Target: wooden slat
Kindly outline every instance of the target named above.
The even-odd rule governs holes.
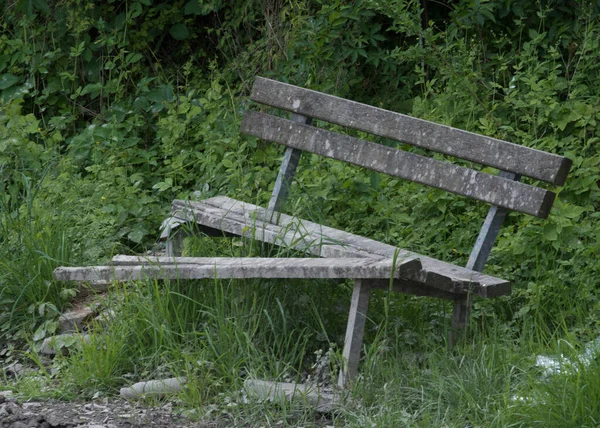
[[[223,235],[228,233],[239,236],[256,239],[260,241],[300,251],[320,257],[334,258],[341,257],[356,258],[373,256],[369,252],[349,246],[335,237],[326,236],[317,232],[312,233],[304,228],[304,223],[291,220],[287,222],[283,219],[281,225],[261,221],[266,218],[266,210],[262,209],[254,211],[245,211],[243,206],[241,211],[234,209],[225,210],[221,208],[202,203],[190,204],[186,201],[175,200],[173,204],[172,215],[176,217],[185,218],[190,222],[194,222],[212,229],[215,233],[220,230]],[[253,212],[262,216],[257,218],[252,217]],[[277,213],[274,217],[283,217],[281,213]]]
[[[566,158],[512,143],[389,111],[333,96],[264,78],[258,77],[255,81],[252,92],[251,99],[257,102],[366,132],[439,152],[558,185],[564,184],[572,162]]]
[[[415,154],[307,125],[299,124],[289,120],[258,112],[248,111],[245,115],[241,126],[242,132],[259,138],[346,162],[366,168],[437,188],[513,210],[544,218],[548,215],[555,197],[554,193],[544,189],[517,182]]]
[[[354,285],[346,331],[343,352],[343,364],[339,374],[338,382],[338,386],[342,388],[348,388],[358,375],[358,368],[363,341],[364,330],[367,316],[370,294],[370,281],[364,280],[356,280]]]
[[[411,287],[431,287],[451,293],[463,294],[469,292],[482,297],[493,297],[510,293],[511,287],[508,281],[405,250],[367,238],[284,214],[278,212],[279,224],[264,222],[265,209],[252,204],[242,202],[223,196],[219,196],[198,202],[177,200],[173,202],[172,211],[173,216],[239,236],[244,236],[288,248],[292,248],[322,257],[372,257],[393,259],[396,255],[399,259],[418,258],[422,264],[422,269],[404,277],[411,280]]]
[[[311,258],[229,258],[225,257],[209,258],[189,258],[118,256],[113,259],[113,266],[71,267],[59,267],[53,273],[57,280],[87,281],[96,280],[117,280],[122,281],[144,279],[200,279],[221,278],[225,279],[238,278],[242,279],[257,278],[290,278],[303,279],[328,278],[332,279],[353,278],[400,278],[404,273],[422,269],[420,261],[414,258],[401,260],[385,259],[357,259],[337,258],[333,259]]]
[[[281,166],[272,193],[267,210],[270,220],[270,214],[277,211],[281,211],[282,206],[287,197],[298,164],[301,156],[302,151],[288,147],[283,157]],[[298,123],[311,124],[311,119],[301,115],[293,114],[291,120]]]
[[[248,273],[254,275],[255,270],[272,269],[283,272],[274,274],[293,275],[288,277],[273,276],[273,278],[302,278],[302,269],[324,275],[330,274],[335,276],[324,276],[324,278],[384,278],[388,279],[392,277],[392,268],[395,272],[394,278],[401,278],[421,270],[422,266],[419,258],[409,257],[393,259],[353,258],[271,258],[249,257],[217,257],[213,258],[199,257],[175,257],[153,256],[147,257],[137,256],[117,255],[111,260],[111,264],[115,266],[145,265],[170,266],[190,265],[215,267],[220,264],[224,270],[241,268]],[[286,268],[290,272],[284,272]],[[334,269],[330,273],[328,269]]]

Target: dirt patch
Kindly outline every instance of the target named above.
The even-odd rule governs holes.
[[[202,422],[195,422],[173,412],[172,404],[168,403],[158,407],[146,407],[139,404],[117,399],[107,399],[84,403],[76,402],[52,401],[37,401],[19,403],[15,400],[0,396],[0,428],[23,428],[37,427],[42,428],[128,428],[132,427],[185,428],[217,428],[217,424]]]

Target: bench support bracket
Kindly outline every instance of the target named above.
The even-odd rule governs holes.
[[[287,147],[285,151],[281,166],[273,190],[266,214],[265,221],[272,221],[273,213],[280,211],[289,191],[294,175],[302,153],[302,151],[298,149]],[[292,114],[291,120],[295,122],[310,125],[312,119],[298,114]]]
[[[343,351],[343,366],[340,372],[338,381],[338,385],[343,388],[348,387],[351,382],[356,378],[358,371],[358,366],[363,340],[363,336],[367,314],[371,287],[368,280],[361,280],[359,279],[355,281],[352,297]]]
[[[490,254],[491,250],[498,235],[503,222],[508,212],[506,208],[495,206],[491,206],[485,220],[467,263],[466,268],[479,272],[483,272],[484,267]],[[455,300],[452,319],[452,328],[449,335],[449,345],[452,349],[457,341],[457,336],[460,331],[468,327],[472,299],[472,295],[467,295]],[[510,172],[500,171],[498,176],[509,180],[520,181],[521,176]]]

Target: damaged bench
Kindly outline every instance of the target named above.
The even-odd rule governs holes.
[[[483,269],[505,216],[511,210],[543,218],[548,216],[555,197],[552,191],[519,181],[522,176],[560,186],[565,182],[571,163],[567,158],[389,111],[265,78],[257,77],[250,97],[256,104],[291,112],[291,120],[260,111],[246,111],[241,126],[241,133],[287,146],[269,204],[266,208],[220,196],[197,202],[177,200],[173,202],[170,218],[165,221],[161,238],[167,240],[167,257],[116,256],[109,266],[58,268],[54,276],[61,280],[130,280],[147,278],[178,279],[212,278],[353,278],[354,285],[343,353],[345,364],[340,375],[340,385],[346,385],[356,376],[371,289],[381,288],[414,295],[443,298],[454,301],[450,347],[455,342],[455,332],[467,326],[472,296],[488,298],[511,293],[509,281],[483,274]],[[462,267],[408,251],[364,237],[287,215],[281,211],[302,152],[309,152],[485,202],[491,205],[466,266]],[[191,223],[210,236],[242,236],[306,253],[308,258],[211,258],[179,257],[178,233],[186,223]],[[312,125],[312,118],[430,150],[499,170],[496,175],[334,132]]]

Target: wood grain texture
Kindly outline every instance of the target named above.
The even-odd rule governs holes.
[[[489,137],[389,111],[333,96],[264,78],[258,77],[255,81],[250,99],[257,102],[366,132],[497,168],[558,185],[564,184],[572,162],[563,157]]]
[[[280,211],[287,197],[298,164],[301,156],[302,151],[288,147],[285,152],[275,184],[272,193],[267,210],[268,219],[270,219],[273,212]],[[292,114],[291,120],[295,122],[310,125],[312,121],[311,118],[296,114]]]
[[[265,208],[223,196],[219,196],[202,201],[195,202],[176,200],[172,206],[172,215],[213,228],[218,228],[232,234],[256,239],[287,248],[292,248],[322,257],[383,258],[392,259],[396,257],[400,260],[413,258],[421,260],[422,269],[405,274],[404,279],[410,279],[413,287],[423,287],[436,288],[449,293],[462,294],[469,292],[482,297],[494,297],[510,293],[511,287],[508,281],[405,250],[367,238],[284,214],[278,212],[279,224],[274,224],[260,220],[264,218]],[[453,296],[444,293],[445,299]]]
[[[313,258],[248,258],[244,257],[230,258],[226,257],[208,258],[117,256],[112,260],[112,266],[82,267],[65,267],[57,268],[54,273],[55,278],[59,280],[87,281],[94,280],[117,280],[121,281],[145,279],[200,279],[221,278],[228,279],[235,278],[244,279],[257,278],[322,279],[363,278],[398,278],[404,274],[404,269],[411,272],[422,267],[418,259],[394,260],[389,259]]]
[[[408,180],[437,188],[509,209],[543,218],[547,217],[555,197],[554,193],[544,189],[448,163],[374,143],[307,125],[299,124],[289,120],[258,112],[248,111],[244,116],[241,127],[243,133],[300,150],[307,151]]]
[[[364,330],[367,317],[368,307],[370,295],[370,289],[369,280],[355,280],[349,313],[343,351],[343,365],[340,371],[338,381],[338,386],[342,388],[348,388],[355,379],[358,373],[358,368],[362,347]]]
[[[466,268],[477,271],[482,272],[489,256],[492,248],[505,218],[508,213],[507,209],[492,205],[481,228],[477,239],[472,249]],[[498,176],[509,180],[520,181],[521,177],[513,173],[504,171],[500,171]]]

